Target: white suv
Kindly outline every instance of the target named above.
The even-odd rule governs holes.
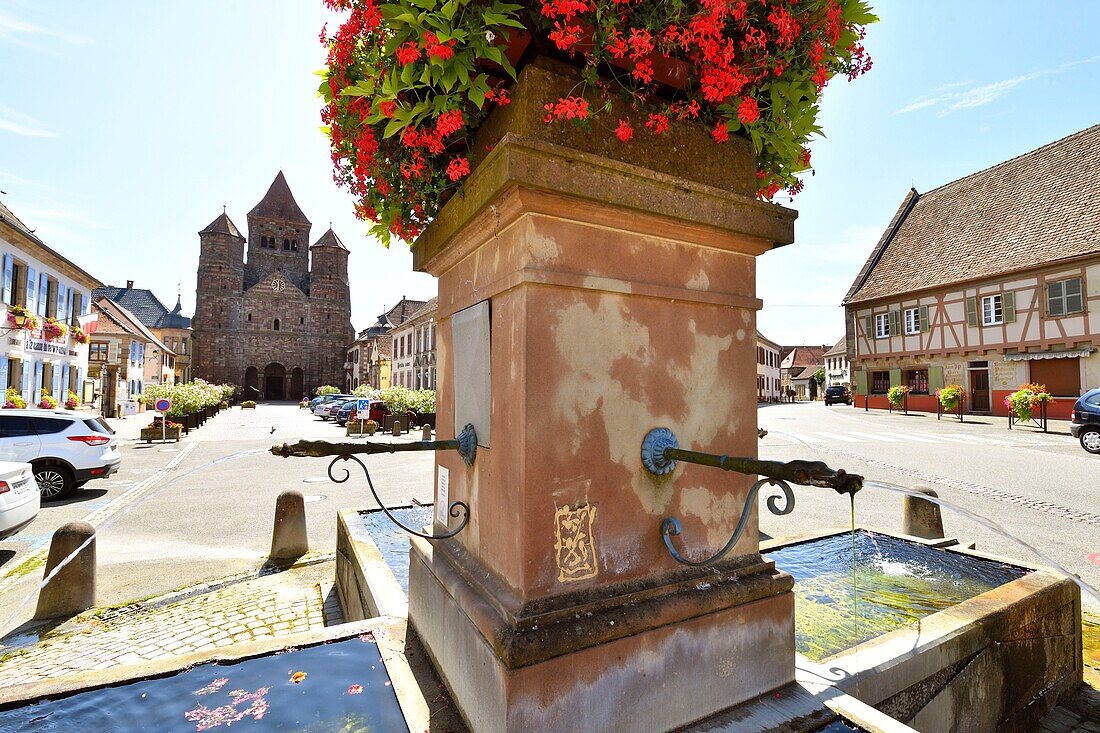
[[[121,458],[113,430],[98,417],[62,410],[6,409],[0,411],[0,461],[26,462],[31,464],[42,500],[56,499],[65,496],[93,479],[105,478],[118,471]]]

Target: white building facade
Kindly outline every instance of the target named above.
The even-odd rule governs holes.
[[[90,274],[46,245],[4,205],[0,202],[0,254],[3,268],[0,325],[0,386],[16,389],[29,406],[39,402],[45,389],[63,406],[70,391],[76,393],[81,401],[91,401],[91,389],[84,389],[88,370],[88,345],[79,343],[74,332],[91,312],[91,291],[102,284]],[[46,325],[63,326],[66,333],[51,338]]]
[[[850,386],[851,382],[850,369],[846,347],[846,340],[843,339],[824,355],[825,363],[825,386]]]
[[[781,347],[756,331],[757,355],[757,386],[758,402],[780,402],[781,392],[780,366],[781,360]]]

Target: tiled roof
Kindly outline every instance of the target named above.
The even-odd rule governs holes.
[[[244,239],[240,232],[224,212],[205,228],[198,233],[201,234],[226,234],[240,239]]]
[[[129,332],[141,336],[158,348],[174,356],[175,352],[165,346],[146,326],[136,315],[120,303],[111,299],[105,295],[98,295],[93,292],[93,303],[113,321]]]
[[[844,303],[861,302],[954,283],[991,277],[1100,251],[1100,125],[1096,125],[1017,157],[921,194],[911,191],[846,296]]]
[[[824,354],[829,348],[828,346],[808,345],[800,345],[791,347],[784,347],[784,353],[781,363],[781,368],[792,369],[823,365]]]
[[[425,305],[427,301],[412,300],[403,297],[401,301],[383,315],[393,327],[399,326],[411,318],[414,313]]]
[[[346,247],[335,233],[331,227],[326,232],[312,247],[330,247],[348,251],[347,247]]]
[[[0,222],[14,228],[22,235],[39,247],[50,256],[67,264],[85,276],[86,280],[83,284],[87,287],[88,285],[97,286],[101,284],[99,280],[64,256],[51,248],[38,236],[2,202],[0,202]]]
[[[766,337],[757,330],[755,333],[756,339],[758,341],[764,342],[768,345],[777,349],[781,349],[780,345]]]
[[[190,319],[180,314],[181,306],[178,299],[175,308],[170,312],[149,289],[145,289],[105,286],[94,290],[92,294],[93,301],[103,297],[121,305],[145,326],[151,328],[179,328],[184,329],[190,327]]]
[[[413,321],[429,315],[437,310],[438,302],[438,297],[433,297],[413,313],[405,320],[409,321]]]
[[[842,337],[829,351],[825,352],[824,356],[837,356],[846,354],[846,338]]]
[[[296,202],[282,171],[279,172],[261,201],[249,212],[249,216],[260,216],[306,224],[311,224]]]

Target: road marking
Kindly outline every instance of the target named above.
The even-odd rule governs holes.
[[[919,442],[938,444],[942,441],[927,435],[915,433],[904,433],[907,439]]]
[[[814,431],[815,434],[843,442],[858,443],[865,442],[858,438],[849,437],[842,434],[822,431]]]
[[[904,442],[904,438],[890,437],[886,435],[880,434],[865,433],[856,431],[848,431],[850,435],[859,436],[878,441],[895,443],[900,442]]]
[[[82,519],[95,527],[100,527],[114,515],[132,505],[157,486],[197,447],[197,443],[191,441],[163,467],[156,470],[147,478],[128,489],[105,505],[99,506]],[[0,577],[0,592],[6,591],[10,587],[26,577],[37,566],[44,566],[52,536],[52,532],[30,550],[19,562],[6,569]]]
[[[826,441],[822,438],[816,437],[808,434],[804,434],[787,431],[776,431],[775,434],[790,438],[797,443],[822,443]]]

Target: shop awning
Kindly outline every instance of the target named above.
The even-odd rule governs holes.
[[[1004,355],[1004,361],[1018,361],[1048,359],[1087,357],[1096,349],[1090,348],[1036,352],[1014,353],[1009,353]]]

